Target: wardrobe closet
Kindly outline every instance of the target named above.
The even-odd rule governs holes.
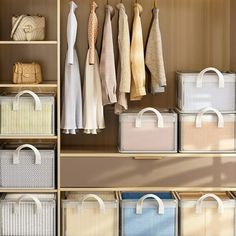
[[[106,128],[96,135],[88,135],[81,132],[75,135],[63,134],[60,129],[62,100],[62,86],[64,78],[65,61],[67,49],[66,30],[69,7],[69,0],[0,0],[0,90],[1,94],[14,93],[27,89],[40,93],[55,93],[57,103],[56,116],[56,136],[39,137],[4,136],[0,137],[1,144],[10,143],[28,142],[37,144],[44,143],[53,144],[57,150],[56,176],[56,188],[51,190],[39,189],[31,189],[27,192],[50,192],[57,194],[57,236],[61,235],[61,199],[67,191],[145,191],[182,191],[236,191],[236,154],[144,154],[122,154],[118,152],[119,117],[114,114],[114,109],[112,105],[105,106],[105,116]],[[167,87],[165,92],[157,95],[148,95],[138,102],[129,102],[129,108],[140,109],[145,107],[176,108],[176,71],[199,71],[212,65],[222,71],[236,71],[236,0],[157,0],[160,11],[160,24],[162,35],[164,57],[167,79]],[[27,14],[40,14],[46,17],[46,41],[11,41],[10,36],[12,15]],[[80,65],[81,81],[83,85],[85,61],[88,48],[87,30],[89,11],[89,0],[74,0],[78,7],[75,12],[78,24],[76,47]],[[30,62],[35,60],[41,64],[43,69],[43,83],[38,85],[18,84],[12,84],[12,67],[14,63],[23,59]],[[144,44],[146,45],[154,4],[154,0],[137,0],[143,6],[142,21]],[[102,31],[104,21],[106,0],[96,0],[98,7],[97,12],[99,23],[99,30],[97,42],[99,56],[101,51]],[[117,35],[117,23],[118,15],[116,6],[121,0],[109,0],[109,4],[115,8],[115,14],[112,20],[115,56],[116,62],[118,58]],[[129,20],[130,28],[132,24],[134,0],[123,0]],[[28,190],[10,189],[0,189],[0,192],[26,192]],[[147,77],[150,82],[150,77],[148,73]]]

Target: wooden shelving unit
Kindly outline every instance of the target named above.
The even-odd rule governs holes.
[[[0,46],[1,44],[4,45],[56,45],[57,43],[57,41],[0,41]]]

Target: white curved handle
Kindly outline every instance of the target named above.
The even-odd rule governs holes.
[[[97,200],[98,204],[99,204],[100,210],[101,213],[105,213],[105,205],[103,200],[98,196],[94,194],[89,194],[85,195],[82,199],[82,204],[81,206],[82,210],[83,208],[84,203],[87,199],[92,198],[96,200]]]
[[[13,209],[13,213],[17,213],[19,208],[19,206],[22,200],[27,199],[32,199],[34,201],[35,205],[35,214],[41,214],[42,212],[42,205],[38,198],[30,194],[24,194],[26,195],[22,195],[17,201],[14,205]]]
[[[136,128],[141,128],[142,126],[142,117],[144,113],[150,111],[154,113],[155,113],[155,114],[157,117],[157,124],[158,128],[162,128],[164,127],[164,123],[163,118],[160,112],[157,110],[153,108],[149,107],[146,108],[141,110],[138,114],[136,118],[135,125]]]
[[[38,149],[36,148],[32,145],[28,144],[26,144],[19,146],[13,153],[13,164],[19,164],[20,162],[19,158],[20,152],[23,148],[29,148],[34,152],[35,158],[35,163],[36,165],[40,165],[41,163],[41,155]]]
[[[224,128],[224,119],[222,114],[216,109],[211,107],[206,107],[208,108],[205,108],[198,113],[196,119],[196,126],[197,128],[201,128],[202,126],[202,118],[205,113],[209,111],[211,111],[215,113],[217,115],[218,119],[218,128]]]
[[[214,194],[206,194],[204,195],[198,199],[197,203],[196,204],[196,213],[199,214],[202,212],[202,204],[204,200],[208,198],[212,198],[217,201],[218,205],[218,211],[219,213],[223,213],[224,209],[223,203],[221,199],[217,196]]]
[[[144,200],[148,198],[152,198],[156,200],[158,205],[158,214],[164,214],[164,204],[162,200],[157,196],[153,194],[148,194],[144,196],[139,199],[136,205],[136,214],[142,214],[142,208]]]
[[[210,68],[207,68],[203,70],[198,74],[196,82],[196,87],[198,88],[202,88],[204,75],[208,72],[211,71],[215,72],[218,76],[219,80],[219,88],[224,88],[224,75],[217,69],[213,67],[208,67]]]
[[[20,97],[24,94],[30,94],[33,98],[35,102],[35,110],[37,111],[41,111],[42,109],[42,105],[39,97],[33,92],[29,90],[26,90],[19,92],[15,97],[13,101],[13,109],[14,111],[19,110]]]

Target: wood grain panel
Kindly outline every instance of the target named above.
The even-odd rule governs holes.
[[[188,158],[165,158],[161,160],[135,160],[131,158],[86,158],[61,158],[61,187],[67,187],[71,188],[80,187],[150,187],[230,187],[236,186],[236,175],[235,171],[236,165],[236,160],[234,157],[230,158]]]
[[[211,66],[217,67],[221,70],[230,70],[230,0],[159,0],[160,16],[160,23],[163,40],[164,55],[168,86],[165,94],[153,95],[148,95],[140,102],[130,102],[129,108],[140,108],[148,106],[163,107],[174,107],[176,102],[175,99],[176,90],[175,83],[175,73],[177,70],[198,71],[206,67]],[[88,137],[84,135],[70,136],[66,135],[62,136],[62,145],[82,145],[80,146],[93,145],[98,146],[117,145],[117,127],[118,125],[116,117],[111,112],[107,112],[106,118],[107,130],[96,137]],[[81,76],[83,81],[85,60],[87,51],[87,23],[89,11],[89,1],[85,0],[75,0],[79,6],[76,13],[78,20],[78,33],[76,46],[78,51],[80,63]],[[66,43],[66,26],[68,10],[68,0],[61,0],[61,78],[64,79],[64,67],[67,44]],[[150,24],[153,5],[153,0],[138,0],[143,7],[142,19],[144,42],[146,42]],[[99,32],[97,46],[99,53],[101,48],[102,33],[102,29],[104,18],[104,12],[105,0],[96,0],[99,7],[97,11],[99,22]],[[113,26],[115,54],[117,59],[117,23],[118,13],[116,12],[112,22]],[[133,14],[133,1],[124,0],[131,29]],[[115,7],[119,0],[109,0],[110,4]],[[113,110],[112,105],[107,110]],[[147,78],[149,82],[149,75],[147,72]]]
[[[231,38],[230,45],[230,49],[231,69],[232,71],[236,71],[236,29],[235,31],[236,23],[236,13],[235,15],[236,9],[236,2],[235,0],[231,0],[231,24],[230,22],[231,29],[230,34]]]

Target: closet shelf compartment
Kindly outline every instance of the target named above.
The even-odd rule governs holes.
[[[45,45],[52,45],[50,44],[56,45],[57,43],[57,41],[0,41],[0,46],[1,44],[4,45],[42,45],[40,44]]]

